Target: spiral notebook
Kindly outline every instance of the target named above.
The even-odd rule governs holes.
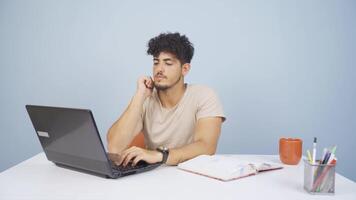
[[[213,156],[205,155],[201,155],[197,157],[179,164],[178,168],[182,170],[200,175],[206,176],[212,178],[223,181],[229,181],[234,180],[245,177],[258,174],[260,172],[268,171],[277,169],[281,169],[284,167],[282,165],[274,162],[268,161],[261,159],[250,159],[238,157],[231,155],[211,155]]]

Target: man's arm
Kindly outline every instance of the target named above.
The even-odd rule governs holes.
[[[140,130],[136,130],[139,125],[137,124],[140,119],[142,112],[143,108],[143,104],[146,98],[152,94],[153,82],[149,77],[141,77],[137,83],[137,92],[133,97],[129,105],[125,111],[119,119],[112,125],[107,134],[108,150],[111,153],[115,153],[119,154],[125,149],[126,149],[135,136],[139,133]]]
[[[194,138],[194,142],[190,144],[184,146],[180,148],[170,149],[168,159],[166,163],[168,165],[176,165],[180,163],[193,158],[199,155],[211,155],[215,154],[219,137],[221,131],[222,117],[209,117],[205,118],[199,119],[196,125],[195,133]]]
[[[112,125],[107,134],[108,150],[111,153],[119,153],[127,148],[127,147],[136,135],[135,130],[140,116],[142,112],[142,108],[144,97],[136,92],[129,105],[125,111],[119,119]]]

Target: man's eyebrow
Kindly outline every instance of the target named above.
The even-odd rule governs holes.
[[[165,62],[169,61],[167,62],[173,62],[175,61],[171,58],[165,58],[161,60],[163,60]],[[159,59],[157,58],[153,58],[153,62],[159,62]]]
[[[173,62],[175,61],[171,58],[166,58],[162,60],[166,62],[167,61],[169,61]],[[157,58],[153,58],[153,61],[159,61],[159,59]]]
[[[163,59],[163,61],[172,61],[174,60],[170,58],[167,58]]]

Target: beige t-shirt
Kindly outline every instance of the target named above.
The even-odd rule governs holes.
[[[198,120],[205,117],[222,117],[224,122],[225,118],[222,106],[215,92],[211,89],[205,86],[199,85],[187,85],[186,91],[178,103],[172,108],[167,109],[163,107],[158,97],[157,91],[155,89],[152,95],[146,99],[143,105],[143,113],[136,129],[139,133],[140,129],[144,134],[146,147],[149,149],[156,149],[157,147],[164,146],[170,148],[178,148],[190,143],[193,142],[195,126]]]

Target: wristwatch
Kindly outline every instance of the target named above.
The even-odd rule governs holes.
[[[161,163],[161,164],[165,164],[168,158],[169,153],[169,149],[166,147],[160,146],[162,147],[158,147],[156,150],[162,153],[163,157]]]

